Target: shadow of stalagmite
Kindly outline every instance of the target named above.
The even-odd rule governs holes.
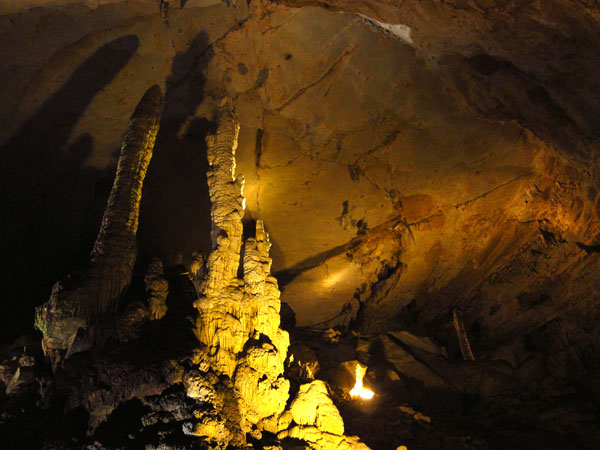
[[[139,233],[140,255],[149,258],[159,256],[169,265],[178,251],[188,255],[197,250],[210,251],[210,204],[206,176],[208,166],[204,138],[213,125],[207,120],[193,117],[197,108],[203,101],[205,79],[203,73],[213,55],[213,51],[206,34],[202,32],[196,36],[185,52],[177,54],[173,61],[171,73],[166,82],[165,102],[152,162],[149,169],[143,191]]]
[[[85,217],[84,205],[93,197],[95,180],[101,176],[101,170],[82,167],[82,163],[92,150],[92,138],[86,133],[66,147],[76,124],[97,93],[109,85],[138,49],[139,41],[135,35],[126,35],[103,45],[72,73],[60,89],[47,99],[35,114],[22,125],[0,150],[0,255],[0,284],[4,301],[0,335],[0,340],[11,339],[17,334],[31,329],[34,306],[47,300],[52,284],[76,266],[75,255],[82,253]],[[94,224],[97,233],[99,224]],[[83,253],[89,253],[88,247]]]

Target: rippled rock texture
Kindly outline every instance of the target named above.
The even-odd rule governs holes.
[[[43,351],[55,367],[73,353],[89,349],[111,336],[112,323],[116,318],[120,300],[130,284],[137,255],[136,240],[143,183],[150,162],[159,124],[162,102],[162,94],[159,86],[155,85],[147,91],[136,108],[130,120],[124,137],[115,179],[97,238],[91,253],[89,270],[72,276],[55,284],[49,301],[36,309],[35,325],[43,334]]]

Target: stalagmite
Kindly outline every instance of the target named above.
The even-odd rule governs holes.
[[[279,439],[290,438],[300,439],[309,443],[311,449],[320,450],[338,449],[343,450],[369,450],[368,446],[360,441],[357,437],[344,436],[344,424],[339,412],[328,394],[326,384],[321,380],[315,380],[310,383],[300,386],[298,394],[291,404],[289,413],[282,417],[286,417],[289,427],[278,433]]]
[[[468,338],[465,331],[463,322],[455,308],[453,311],[453,322],[459,343],[460,349],[464,360],[468,360],[473,361],[475,360]]]
[[[158,320],[164,317],[167,311],[166,299],[168,295],[168,282],[164,276],[164,270],[162,261],[158,258],[154,258],[150,264],[147,272],[144,278],[145,287],[148,295],[148,305],[150,316],[150,320]]]
[[[43,334],[43,346],[45,354],[55,366],[63,359],[78,350],[87,348],[110,335],[111,322],[117,311],[120,299],[130,282],[136,257],[136,237],[141,196],[143,183],[150,160],[159,126],[162,98],[160,87],[156,85],[147,91],[137,106],[130,120],[123,141],[115,179],[97,238],[93,247],[89,269],[82,273],[71,276],[54,284],[50,300],[36,309],[35,325]],[[79,343],[73,347],[76,337]]]
[[[238,278],[242,241],[244,201],[242,194],[244,181],[242,176],[235,177],[235,155],[239,126],[232,110],[226,106],[219,115],[218,128],[215,134],[207,138],[209,167],[208,180],[211,208],[213,250],[207,261],[207,274],[201,287],[200,298],[194,305],[199,311],[196,327],[196,335],[204,347],[205,357],[212,370],[231,379],[234,385],[242,419],[241,429],[248,432],[253,426],[275,432],[278,417],[285,407],[288,396],[289,383],[283,376],[284,362],[289,344],[288,334],[279,328],[280,322],[279,312],[280,308],[279,292],[276,281],[270,274],[271,260],[269,256],[270,242],[261,220],[256,223],[256,235],[244,243],[242,267],[243,279]]]
[[[217,132],[207,138],[209,167],[208,180],[211,207],[213,251],[208,258],[205,278],[201,285],[199,299],[193,304],[198,310],[195,333],[202,346],[196,358],[198,369],[185,379],[188,398],[212,398],[216,396],[202,379],[213,373],[232,382],[235,394],[235,406],[239,411],[239,427],[243,434],[250,433],[257,439],[263,430],[280,436],[304,439],[314,448],[323,449],[331,448],[364,450],[369,448],[356,438],[343,436],[344,426],[341,416],[329,396],[325,382],[318,380],[300,387],[300,391],[290,410],[284,411],[289,395],[290,382],[282,376],[289,345],[289,334],[280,328],[280,293],[276,279],[270,275],[271,265],[269,236],[261,220],[257,220],[255,235],[242,243],[242,218],[244,211],[243,178],[235,175],[235,155],[239,125],[231,108],[225,106],[219,115]],[[226,435],[222,428],[228,407],[222,405],[216,409],[222,412],[215,416],[199,416],[195,424],[185,424],[184,433],[204,437],[213,432],[221,439]]]

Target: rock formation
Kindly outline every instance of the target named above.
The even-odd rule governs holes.
[[[192,282],[198,296],[201,292],[201,286],[205,276],[206,265],[204,255],[202,252],[194,252],[192,256],[192,262],[190,263],[189,272],[190,279]]]
[[[289,395],[290,383],[283,375],[289,344],[288,333],[280,328],[280,294],[276,279],[270,275],[271,266],[269,237],[261,220],[256,221],[255,236],[245,240],[242,247],[242,218],[244,210],[243,176],[235,176],[235,153],[239,129],[237,120],[230,106],[225,105],[218,116],[218,126],[215,134],[207,137],[209,169],[208,179],[211,209],[213,250],[208,259],[207,270],[200,297],[194,304],[199,313],[195,331],[202,347],[196,356],[200,371],[188,378],[187,391],[189,397],[206,400],[218,396],[212,387],[203,380],[202,372],[214,372],[231,380],[237,401],[241,431],[260,438],[262,430],[278,433],[280,438],[290,437],[307,441],[314,449],[369,449],[356,438],[345,438],[343,422],[336,407],[328,396],[326,385],[320,379],[301,388],[289,411],[284,412]],[[197,423],[186,426],[186,433],[198,436],[215,436],[228,443],[232,438],[230,432],[226,432],[226,420],[202,416]]]
[[[290,408],[282,418],[287,424],[292,422],[296,424],[279,433],[278,437],[282,439],[286,437],[300,439],[309,443],[312,450],[327,450],[331,449],[344,450],[369,450],[369,447],[359,441],[358,437],[350,437],[344,436],[344,423],[338,411],[329,396],[326,384],[320,380],[316,380],[310,383],[302,385]]]
[[[453,311],[453,324],[455,329],[461,352],[463,359],[473,361],[475,360],[464,326],[462,319],[455,308]]]
[[[0,432],[3,448],[120,447],[279,447],[302,445],[289,436],[305,434],[304,446],[340,445],[346,440],[311,417],[289,411],[296,398],[331,398],[344,421],[344,433],[356,434],[373,449],[408,448],[483,450],[508,447],[547,450],[570,448],[596,450],[600,441],[600,314],[598,265],[600,261],[600,6],[593,0],[502,1],[366,0],[200,1],[24,0],[0,2],[0,231],[1,341],[31,332],[32,307],[48,299],[51,286],[89,253],[111,188],[124,126],[146,88],[156,82],[166,88],[161,124],[140,207],[137,267],[129,284],[130,263],[110,263],[95,250],[89,269],[56,285],[55,296],[37,315],[49,359],[63,366],[50,371],[39,345],[0,346]],[[242,125],[235,164],[231,153],[237,128],[223,111],[220,129],[209,141],[210,179],[202,142],[223,98],[230,98]],[[364,381],[377,394],[368,402],[349,397],[358,363],[368,366]],[[157,255],[165,267],[150,271],[145,289],[146,262]],[[63,359],[111,335],[117,336],[101,347]],[[288,309],[277,323],[278,289]],[[212,201],[214,250],[211,256],[209,195]],[[315,379],[329,383],[326,390],[310,385]],[[110,231],[97,239],[110,243]]]
[[[244,244],[241,265],[242,279],[238,278],[243,227],[242,220],[244,205],[242,176],[235,177],[235,152],[239,128],[237,121],[230,107],[224,107],[218,116],[218,127],[216,133],[207,138],[209,167],[208,180],[211,208],[213,250],[208,259],[206,276],[200,297],[194,305],[199,311],[196,327],[196,335],[204,347],[205,356],[210,369],[231,379],[238,395],[242,429],[248,433],[253,426],[277,432],[277,419],[285,407],[288,396],[289,382],[282,376],[289,343],[288,333],[279,328],[280,299],[276,280],[270,275],[269,238],[261,221],[257,221],[255,237],[247,239]]]
[[[168,282],[164,276],[164,270],[162,261],[158,258],[154,258],[149,266],[144,280],[146,291],[148,295],[148,306],[150,314],[150,320],[158,320],[164,317],[167,311],[166,299],[168,295]]]
[[[50,300],[36,309],[35,325],[43,334],[43,346],[46,356],[56,365],[73,352],[73,345],[77,338],[81,341],[81,349],[88,348],[96,341],[106,339],[118,309],[120,299],[130,283],[136,258],[136,237],[143,182],[149,165],[158,129],[162,102],[162,95],[159,86],[155,85],[147,91],[137,106],[130,120],[124,137],[114,182],[99,232],[91,253],[90,268],[84,272],[55,283]]]

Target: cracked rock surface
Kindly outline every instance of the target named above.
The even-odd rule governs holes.
[[[141,213],[140,252],[170,262],[211,248],[210,239],[198,224],[206,222],[209,195],[195,177],[206,163],[187,150],[199,145],[224,95],[230,97],[244,126],[239,137],[238,168],[245,176],[246,216],[269,223],[274,273],[279,277],[283,300],[294,309],[298,325],[326,327],[357,321],[358,310],[365,310],[364,330],[406,325],[401,318],[420,311],[419,326],[441,326],[458,306],[468,329],[476,323],[483,339],[496,346],[513,333],[525,334],[569,309],[585,309],[596,286],[590,272],[596,263],[595,241],[599,224],[592,113],[595,75],[580,81],[595,65],[596,38],[587,39],[597,15],[592,5],[577,12],[569,1],[555,2],[564,19],[548,6],[504,7],[423,4],[419,7],[374,4],[371,13],[351,2],[334,4],[341,14],[309,6],[300,8],[255,4],[216,5],[191,1],[169,3],[167,17],[154,5],[99,2],[95,6],[64,3],[35,9],[13,9],[4,25],[5,85],[28,86],[21,97],[3,89],[3,134],[9,190],[30,199],[3,219],[9,235],[4,285],[26,305],[48,292],[49,287],[83,251],[106,195],[105,174],[115,162],[112,152],[119,140],[116,123],[122,122],[143,85],[154,81],[165,88],[165,108],[156,148],[157,166],[150,171]],[[35,196],[27,177],[9,176],[21,164],[16,148],[25,143],[31,155],[50,145],[57,156],[53,165],[41,166],[33,157],[29,174],[46,174]],[[101,52],[107,78],[97,80],[98,93],[74,100],[78,80],[97,69],[96,52]],[[65,123],[62,134],[51,133],[44,143],[23,136],[33,127],[45,130],[59,100],[67,109],[57,118]],[[64,217],[76,217],[68,226],[82,240],[66,242],[60,236],[64,226],[47,204],[63,208]],[[73,20],[81,25],[49,33],[35,45],[24,37]],[[382,28],[381,23],[403,24],[411,29],[410,42]],[[507,23],[515,37],[488,30],[490,23]],[[34,275],[26,262],[35,256],[46,270]],[[21,225],[32,218],[33,241],[25,238]],[[563,287],[576,277],[583,288],[565,294]],[[570,64],[560,56],[578,55],[590,65]],[[532,295],[553,300],[533,303],[517,300]],[[78,163],[89,175],[74,179]],[[66,149],[82,148],[83,161]],[[76,186],[65,204],[65,185]],[[379,232],[393,223],[387,238]],[[27,68],[19,55],[29,53]],[[557,114],[557,103],[569,119]],[[25,317],[27,305],[15,312]],[[169,232],[175,222],[179,232]]]

